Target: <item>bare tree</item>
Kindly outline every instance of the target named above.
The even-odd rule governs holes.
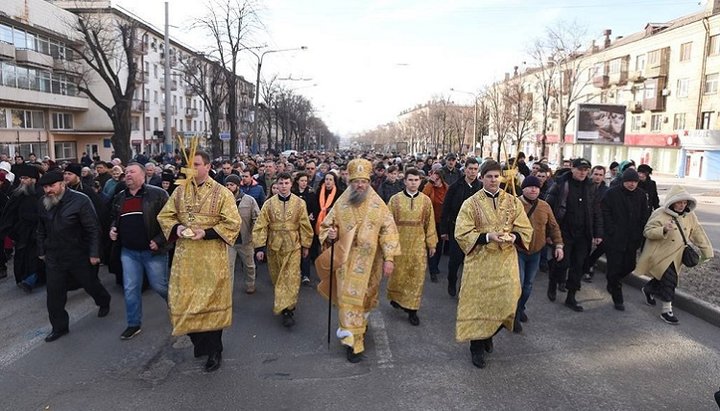
[[[262,26],[258,17],[256,3],[252,0],[210,0],[207,4],[207,14],[196,19],[193,26],[209,33],[215,43],[210,55],[218,60],[229,75],[224,76],[228,90],[228,119],[230,127],[230,136],[231,156],[237,150],[238,124],[238,98],[237,93],[239,56],[242,51],[248,49],[245,45],[255,31]]]
[[[576,23],[561,23],[555,28],[547,28],[547,43],[552,59],[557,66],[556,75],[553,80],[554,86],[557,90],[553,98],[557,102],[559,129],[559,143],[558,162],[562,161],[564,157],[565,138],[567,126],[575,117],[575,105],[583,95],[585,87],[589,84],[587,73],[590,67],[588,62],[584,61],[582,47],[586,33],[585,28]]]
[[[522,140],[529,135],[532,129],[533,109],[533,94],[526,91],[529,86],[524,80],[524,76],[521,75],[514,78],[505,84],[505,110],[508,116],[508,135],[513,137],[518,151],[519,151]]]
[[[489,125],[490,130],[495,133],[497,141],[497,161],[501,161],[501,152],[505,139],[510,131],[512,117],[508,112],[506,105],[507,89],[502,83],[496,82],[485,88],[483,95],[483,100],[488,113]]]
[[[535,41],[532,47],[529,51],[530,56],[534,63],[531,70],[537,82],[535,90],[538,98],[541,103],[541,148],[540,157],[547,157],[547,141],[548,119],[550,112],[550,102],[553,97],[557,95],[557,89],[554,80],[557,75],[557,66],[553,59],[552,49],[548,45],[546,39],[540,39]]]
[[[182,60],[181,63],[187,86],[202,100],[208,114],[211,136],[210,136],[213,158],[219,158],[223,155],[222,150],[222,142],[220,139],[220,120],[223,115],[223,108],[227,101],[228,97],[228,91],[225,77],[227,73],[223,67],[217,62],[212,61],[197,53],[190,58]]]
[[[73,74],[78,90],[84,94],[109,116],[114,130],[111,140],[116,156],[126,163],[131,157],[130,137],[132,129],[131,120],[132,105],[136,88],[136,79],[139,69],[134,54],[146,46],[140,35],[140,30],[137,22],[131,19],[125,19],[104,9],[71,10],[77,14],[77,19],[71,23],[72,29],[77,32],[82,41],[70,42],[66,45],[73,51],[74,59],[81,61],[84,65],[77,65]],[[98,77],[105,87],[98,88],[94,84]],[[110,102],[105,97],[105,92],[110,93]]]

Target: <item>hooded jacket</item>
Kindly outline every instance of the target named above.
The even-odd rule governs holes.
[[[701,256],[705,259],[713,258],[713,248],[702,226],[699,222],[695,213],[696,201],[681,185],[675,185],[670,190],[662,207],[653,212],[644,229],[644,234],[646,241],[640,256],[635,273],[649,275],[659,280],[673,262],[679,277],[681,270],[682,253],[685,245],[678,229],[682,228],[688,242],[699,248]],[[687,200],[688,204],[685,211],[679,214],[672,210],[671,205],[682,200]],[[679,227],[677,223],[672,230],[663,234],[663,226],[669,221],[673,220],[673,216],[678,219]]]

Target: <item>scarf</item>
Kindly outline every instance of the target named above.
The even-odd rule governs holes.
[[[318,200],[319,200],[320,209],[319,213],[317,217],[316,226],[316,233],[320,233],[320,227],[328,212],[330,207],[333,203],[335,195],[337,191],[337,187],[336,185],[327,197],[325,196],[326,188],[325,184],[322,184],[321,187]]]

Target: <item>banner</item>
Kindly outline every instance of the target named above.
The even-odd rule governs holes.
[[[622,105],[594,104],[577,104],[577,117],[576,144],[623,144],[625,139],[626,111],[626,106]]]

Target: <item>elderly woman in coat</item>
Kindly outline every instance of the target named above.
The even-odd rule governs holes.
[[[677,324],[678,320],[672,312],[672,305],[681,269],[683,251],[685,246],[682,235],[679,230],[683,230],[686,240],[699,249],[703,261],[713,257],[713,248],[703,228],[694,212],[696,201],[682,186],[676,185],[667,194],[664,205],[653,212],[644,229],[645,243],[634,273],[650,275],[652,278],[642,289],[648,305],[656,305],[656,296],[662,303],[661,318],[669,324]]]

